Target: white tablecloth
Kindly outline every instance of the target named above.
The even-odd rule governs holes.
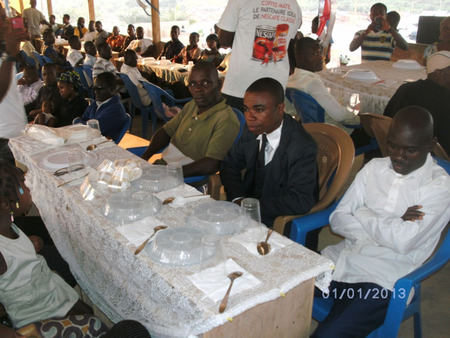
[[[141,321],[150,331],[153,337],[185,337],[204,333],[249,309],[259,304],[276,299],[303,282],[320,275],[324,278],[326,288],[331,278],[331,265],[330,261],[293,242],[265,257],[257,257],[251,254],[240,244],[224,238],[225,255],[232,259],[262,282],[259,286],[230,298],[226,313],[218,314],[219,302],[215,302],[203,295],[186,276],[198,272],[198,265],[183,267],[173,267],[153,262],[144,251],[135,257],[135,247],[117,230],[118,224],[105,217],[102,212],[105,201],[112,193],[106,191],[104,195],[91,201],[84,201],[77,185],[68,185],[57,188],[58,184],[67,180],[65,176],[55,177],[52,172],[45,171],[38,167],[38,159],[53,149],[24,135],[10,140],[10,146],[16,159],[28,167],[26,183],[31,190],[33,198],[52,237],[63,257],[67,260],[80,286],[97,306],[114,322],[127,318]],[[185,219],[194,207],[208,200],[203,199],[179,208],[164,206],[155,217],[171,227],[183,226]],[[99,160],[91,166],[95,167],[105,159],[137,158],[132,154],[116,146],[96,150]],[[150,164],[142,161],[144,167]]]
[[[374,113],[382,115],[387,104],[398,88],[401,85],[407,81],[415,81],[426,78],[426,73],[425,69],[417,70],[407,70],[395,68],[391,65],[395,63],[388,61],[372,61],[356,65],[346,66],[330,69],[326,69],[318,73],[326,87],[329,88],[331,94],[344,106],[348,105],[352,94],[359,94],[360,104],[360,111],[364,113]],[[362,69],[369,70],[375,73],[381,82],[376,84],[350,79],[342,76],[352,69]]]

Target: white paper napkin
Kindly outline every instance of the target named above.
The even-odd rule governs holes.
[[[184,185],[174,188],[156,193],[155,192],[155,196],[162,202],[167,198],[171,197],[175,197],[174,201],[168,205],[175,208],[184,206],[187,203],[195,201],[200,199],[209,198],[209,195],[203,195],[196,189],[191,186],[184,184]]]
[[[238,235],[231,238],[231,241],[237,242],[245,247],[248,251],[254,255],[260,257],[264,257],[257,252],[257,244],[262,241],[264,241],[267,235],[268,229],[262,226],[253,227]],[[271,246],[271,250],[268,255],[270,255],[278,249],[286,246],[292,243],[289,239],[274,231],[270,237],[268,242]]]
[[[216,302],[222,300],[230,284],[230,279],[224,275],[222,280],[217,280],[217,270],[221,268],[216,266],[199,272],[188,277],[198,289],[199,289],[209,298]],[[231,296],[254,287],[262,283],[256,277],[246,271],[231,259],[228,259],[225,264],[227,274],[237,271],[243,272],[243,275],[235,280],[230,295]]]
[[[146,239],[152,235],[156,226],[161,225],[165,225],[163,222],[151,216],[142,219],[135,222],[120,226],[116,228],[130,243],[131,245],[138,246],[142,244]]]

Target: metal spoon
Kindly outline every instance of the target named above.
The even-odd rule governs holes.
[[[243,274],[243,273],[239,271],[236,271],[229,274],[228,277],[230,280],[231,281],[227,291],[220,305],[219,309],[219,313],[223,313],[225,310],[226,309],[229,296],[234,280],[242,276]]]
[[[88,146],[87,146],[86,150],[89,151],[91,151],[97,148],[98,145],[108,142],[111,142],[111,140],[107,140],[103,141],[97,144],[92,144]]]
[[[137,248],[134,254],[136,255],[140,253],[144,248],[147,244],[151,238],[153,238],[157,231],[162,230],[167,228],[167,226],[163,225],[159,225],[161,226],[156,226],[154,229],[154,233],[146,240]]]
[[[257,244],[257,250],[260,255],[266,255],[271,251],[271,247],[269,243],[268,245],[269,236],[270,237],[273,231],[272,229],[269,229],[267,235],[266,240]]]

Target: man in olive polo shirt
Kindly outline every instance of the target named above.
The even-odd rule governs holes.
[[[188,86],[193,99],[184,106],[182,111],[157,131],[151,140],[148,148],[142,156],[143,159],[147,160],[168,144],[162,155],[163,163],[180,162],[183,166],[183,176],[209,175],[214,174],[219,168],[221,162],[231,147],[239,132],[239,122],[231,107],[226,104],[220,93],[220,83],[217,71],[212,63],[199,61],[194,65],[189,76]]]

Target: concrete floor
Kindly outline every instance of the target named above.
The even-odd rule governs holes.
[[[421,302],[423,337],[433,338],[448,337],[450,330],[450,265],[448,264],[439,271],[427,279],[422,284],[422,304]],[[140,115],[136,115],[133,121],[131,133],[126,135],[120,145],[125,148],[146,145],[149,143],[141,138],[141,122]],[[413,319],[410,318],[401,324],[398,337],[403,338],[414,337],[413,323]],[[323,247],[329,244],[335,243],[341,239],[331,233],[329,229],[325,229],[321,232],[319,246]],[[353,178],[362,164],[362,158],[355,159],[354,171],[351,175]],[[151,139],[151,125],[149,122],[148,131],[148,139]],[[312,319],[312,330],[317,325]],[[449,226],[447,226],[444,233],[448,232]]]

